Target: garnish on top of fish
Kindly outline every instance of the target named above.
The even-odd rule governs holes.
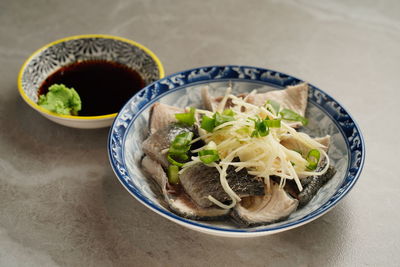
[[[232,96],[230,86],[223,97],[211,98],[206,88],[202,89],[203,104],[209,110],[191,108],[181,109],[156,102],[152,108],[150,118],[151,135],[143,142],[143,150],[146,155],[143,166],[147,173],[157,181],[171,210],[184,217],[201,220],[205,219],[209,220],[220,219],[229,215],[238,224],[248,226],[272,223],[287,218],[299,205],[304,206],[335,173],[327,154],[330,137],[313,138],[304,133],[298,131],[293,127],[306,126],[308,122],[304,115],[307,104],[308,85],[304,83],[281,90],[271,91],[260,95],[254,91],[247,95]]]

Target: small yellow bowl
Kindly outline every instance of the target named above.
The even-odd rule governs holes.
[[[32,54],[25,62],[21,68],[18,77],[18,86],[19,92],[27,104],[47,118],[62,125],[77,128],[85,128],[85,129],[106,127],[111,125],[117,113],[110,114],[106,114],[99,116],[83,116],[61,115],[50,111],[41,107],[37,104],[39,91],[41,85],[49,76],[61,68],[75,62],[89,60],[105,60],[122,64],[133,69],[140,74],[147,85],[164,77],[164,69],[161,62],[155,54],[143,45],[124,38],[108,35],[92,34],[67,37],[53,42],[44,46]]]

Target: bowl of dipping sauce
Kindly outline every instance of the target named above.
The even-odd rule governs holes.
[[[153,52],[144,46],[134,41],[119,37],[95,34],[97,35],[81,35],[64,38],[43,46],[29,57],[22,66],[18,76],[18,89],[25,102],[45,117],[59,124],[76,128],[100,128],[110,126],[122,106],[139,90],[164,76],[164,70],[161,62]],[[79,95],[80,103],[76,103],[67,97],[70,92],[59,90],[60,85],[72,89]],[[59,99],[68,104],[79,106],[79,110],[68,112],[62,105]],[[58,98],[49,97],[49,88],[55,85],[59,86],[56,93]],[[48,100],[42,101],[47,94]]]

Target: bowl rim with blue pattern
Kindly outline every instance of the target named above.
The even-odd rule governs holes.
[[[93,42],[100,40],[111,40],[125,44],[132,47],[138,48],[139,51],[151,59],[154,69],[156,69],[157,73],[150,83],[165,76],[164,68],[159,58],[147,47],[139,43],[129,39],[112,35],[100,34],[86,34],[82,35],[76,35],[62,38],[47,44],[38,49],[25,60],[19,72],[17,80],[18,90],[21,96],[27,104],[47,117],[56,117],[69,120],[79,120],[83,121],[96,120],[114,119],[117,113],[105,114],[95,116],[63,115],[52,112],[38,105],[27,92],[28,82],[24,82],[24,75],[27,75],[33,71],[28,69],[37,67],[32,65],[39,65],[40,61],[39,57],[44,57],[43,54],[52,60],[57,61],[56,56],[62,57],[62,55],[57,55],[51,51],[47,52],[51,49],[69,42],[84,40],[94,40]],[[55,63],[55,66],[50,66],[51,70],[43,77],[48,77],[58,69],[62,67],[80,60],[86,60],[84,59],[76,59],[79,57],[74,55],[74,60],[67,59],[68,63],[65,63],[60,60],[54,63],[50,62],[50,65]],[[99,59],[102,53],[107,53],[106,48],[101,51],[97,51],[95,47],[93,55],[87,55],[92,59]],[[119,49],[118,48],[112,47],[108,49]],[[40,88],[40,84],[35,86]],[[136,70],[140,73],[142,71]],[[70,55],[66,55],[68,58]],[[114,61],[113,59],[108,61]],[[35,60],[38,62],[33,62]]]
[[[365,154],[365,143],[359,126],[343,106],[322,90],[308,83],[310,88],[309,101],[317,103],[323,112],[327,114],[339,129],[344,138],[348,155],[347,167],[344,178],[340,181],[339,186],[329,200],[323,203],[315,210],[303,217],[294,221],[277,226],[271,227],[267,225],[263,227],[229,229],[215,225],[215,226],[184,218],[162,207],[145,196],[139,187],[134,184],[132,179],[147,179],[143,177],[138,177],[134,174],[130,174],[127,168],[124,153],[126,138],[129,131],[135,131],[132,126],[144,110],[163,97],[187,86],[220,81],[245,81],[263,83],[269,86],[281,88],[303,82],[302,80],[280,72],[258,67],[233,65],[199,67],[175,73],[151,84],[141,90],[127,102],[115,119],[110,129],[108,140],[108,154],[110,163],[117,178],[130,194],[143,204],[158,214],[178,224],[194,230],[218,236],[235,237],[250,237],[266,235],[291,229],[312,221],[329,211],[350,191],[360,176],[364,164]]]

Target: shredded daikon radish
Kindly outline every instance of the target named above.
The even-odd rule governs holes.
[[[212,135],[212,133],[207,133],[209,134],[205,134],[197,138],[193,139],[190,143],[192,144],[198,141],[203,139],[203,140],[208,137]]]
[[[216,205],[224,209],[229,209],[233,208],[236,204],[237,203],[235,199],[232,199],[232,203],[230,205],[226,205],[216,199],[210,195],[209,194],[208,199]]]
[[[273,108],[271,104],[259,107],[247,102],[249,96],[254,95],[257,91],[253,91],[244,98],[237,97],[231,94],[231,86],[226,91],[226,93],[217,107],[217,112],[223,112],[227,102],[230,100],[233,105],[230,109],[234,112],[233,120],[227,121],[215,127],[212,132],[208,133],[205,130],[201,129],[198,117],[205,115],[211,117],[215,114],[206,110],[196,109],[196,125],[199,130],[200,137],[193,139],[191,144],[201,140],[205,141],[206,145],[190,152],[196,153],[206,148],[208,143],[214,142],[220,159],[218,163],[214,162],[206,165],[216,168],[220,175],[220,182],[223,189],[232,201],[229,205],[220,202],[212,196],[208,196],[208,199],[221,208],[228,209],[236,205],[241,199],[230,187],[226,178],[227,174],[227,170],[229,166],[235,167],[235,171],[237,172],[245,168],[249,174],[264,179],[264,183],[270,188],[270,176],[273,175],[280,178],[279,185],[282,189],[285,185],[287,179],[293,180],[296,184],[300,192],[303,190],[300,180],[303,177],[311,175],[321,175],[325,173],[329,166],[329,159],[324,146],[306,134],[297,131],[283,120],[278,128],[269,127],[269,133],[265,136],[253,136],[252,133],[256,130],[255,121],[260,119],[264,120],[267,118],[271,120],[280,119],[278,112],[272,112]],[[325,167],[319,171],[310,171],[306,169],[309,163],[300,153],[287,148],[280,142],[288,138],[293,138],[300,143],[305,146],[308,150],[317,149],[326,160]],[[202,161],[197,157],[192,157],[192,161],[185,164],[179,172],[181,174],[189,167]],[[239,157],[239,161],[235,159]]]
[[[209,145],[207,144],[197,149],[191,150],[192,153],[196,153],[204,149],[207,149],[205,148]]]
[[[190,161],[184,164],[184,165],[180,171],[179,170],[178,174],[182,174],[187,168],[198,163],[201,163],[200,159],[197,157],[192,157],[192,159],[191,157],[192,161]]]
[[[223,188],[226,193],[230,196],[232,200],[240,201],[241,200],[239,196],[231,189],[226,179],[226,169],[225,167],[221,168],[220,167],[218,164],[213,163],[211,166],[213,166],[219,171],[220,175],[220,181]]]

